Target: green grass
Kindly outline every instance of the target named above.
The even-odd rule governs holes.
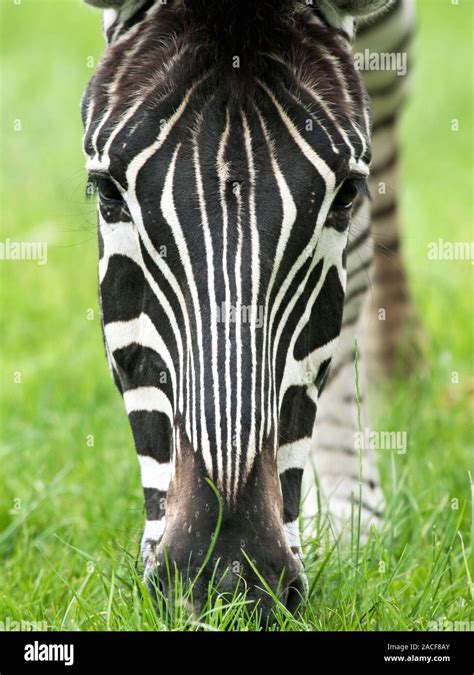
[[[102,49],[99,15],[74,0],[23,0],[22,5],[0,0],[4,72],[2,80],[1,239],[49,241],[48,264],[0,262],[2,368],[0,377],[2,446],[0,452],[0,620],[46,621],[50,629],[117,630],[193,629],[199,626],[178,609],[156,615],[137,574],[138,547],[144,515],[138,468],[128,423],[106,367],[97,312],[95,215],[93,205],[85,203],[79,100],[89,76],[88,59],[98,59]],[[408,431],[409,445],[407,454],[382,453],[380,464],[388,505],[385,525],[359,549],[355,537],[352,545],[327,546],[324,527],[304,543],[311,593],[301,619],[290,618],[282,608],[277,611],[277,627],[288,630],[423,630],[434,620],[473,620],[473,497],[468,472],[474,475],[472,457],[472,416],[474,405],[474,382],[472,372],[473,304],[472,266],[469,261],[434,262],[427,259],[427,244],[437,239],[472,240],[472,96],[471,47],[472,4],[421,0],[416,77],[402,132],[404,182],[403,203],[406,257],[416,303],[429,339],[426,356],[429,370],[410,379],[400,378],[386,386],[378,427]],[[211,630],[256,630],[257,620],[248,617],[240,599],[211,609],[201,622]],[[460,119],[460,132],[450,132],[451,119]],[[21,131],[14,131],[15,120],[21,120]]]

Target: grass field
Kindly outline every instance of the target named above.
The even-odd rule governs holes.
[[[85,176],[81,149],[80,96],[102,49],[99,14],[75,0],[0,0],[3,68],[1,99],[1,240],[48,241],[48,263],[0,261],[1,329],[0,570],[0,620],[47,622],[48,629],[115,630],[197,628],[184,614],[156,616],[140,584],[136,562],[144,514],[138,467],[126,416],[108,372],[102,346],[97,307],[95,208],[83,199]],[[300,620],[279,611],[278,627],[289,630],[422,630],[442,621],[474,621],[473,489],[468,475],[474,476],[472,420],[474,404],[473,353],[473,267],[470,261],[432,261],[427,258],[428,242],[473,240],[472,179],[472,1],[464,0],[457,6],[441,0],[419,0],[420,22],[413,95],[407,109],[402,132],[404,181],[403,206],[406,257],[416,303],[428,336],[426,355],[428,372],[408,380],[399,378],[385,388],[379,428],[407,430],[409,443],[407,454],[382,454],[380,462],[388,506],[385,525],[358,553],[355,544],[317,552],[317,539],[305,543],[311,589],[309,604]],[[237,603],[210,611],[202,620],[210,630],[256,628]],[[459,131],[451,132],[452,119],[459,119]]]

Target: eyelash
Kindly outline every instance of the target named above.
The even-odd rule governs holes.
[[[351,209],[356,198],[359,195],[366,196],[370,201],[370,193],[366,179],[361,177],[356,176],[347,179],[342,183],[335,197],[331,208],[336,211],[347,211]]]
[[[103,174],[90,174],[86,191],[86,196],[91,197],[96,194],[98,194],[101,201],[105,203],[114,204],[112,203],[123,204],[124,202],[121,193],[112,180]]]
[[[87,199],[97,194],[99,198],[99,207],[104,218],[109,221],[118,221],[116,220],[128,221],[132,220],[127,204],[118,188],[112,179],[103,174],[98,174],[90,173],[89,177],[86,192]]]

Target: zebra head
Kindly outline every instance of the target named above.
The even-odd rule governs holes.
[[[313,7],[299,0],[218,1],[188,0],[89,0],[104,9],[107,50],[83,97],[85,149],[90,182],[98,191],[100,304],[107,357],[116,383],[123,396],[138,453],[145,495],[147,519],[142,548],[147,579],[158,577],[163,590],[167,591],[166,564],[195,579],[194,602],[199,609],[217,563],[223,574],[221,589],[231,591],[239,579],[266,614],[272,606],[268,596],[257,589],[259,573],[290,608],[304,584],[297,522],[303,469],[310,448],[318,401],[340,331],[346,278],[345,260],[349,227],[355,210],[364,208],[364,187],[370,159],[369,104],[350,54],[356,15],[385,6],[384,0],[316,0]]]

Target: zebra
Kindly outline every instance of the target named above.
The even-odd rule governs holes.
[[[99,296],[106,357],[115,382],[123,398],[138,455],[145,500],[146,522],[141,547],[145,581],[171,598],[172,583],[164,571],[170,567],[193,583],[192,611],[199,614],[218,567],[220,593],[232,593],[240,582],[265,619],[271,616],[275,601],[262,587],[261,577],[290,611],[296,611],[307,590],[300,531],[324,503],[336,531],[342,530],[356,503],[366,528],[381,516],[383,501],[374,455],[353,445],[361,401],[355,387],[354,358],[360,363],[362,392],[365,361],[390,369],[405,319],[413,312],[400,258],[396,275],[386,263],[386,250],[398,256],[399,240],[395,196],[387,203],[375,188],[382,180],[392,185],[397,165],[396,127],[408,80],[386,72],[367,73],[366,82],[372,105],[353,56],[358,49],[408,51],[414,21],[413,0],[85,0],[103,11],[106,51],[83,96],[82,112],[88,185],[97,191],[99,228]],[[391,304],[388,330],[374,328],[374,308]],[[363,476],[358,473],[359,451],[363,462]]]

